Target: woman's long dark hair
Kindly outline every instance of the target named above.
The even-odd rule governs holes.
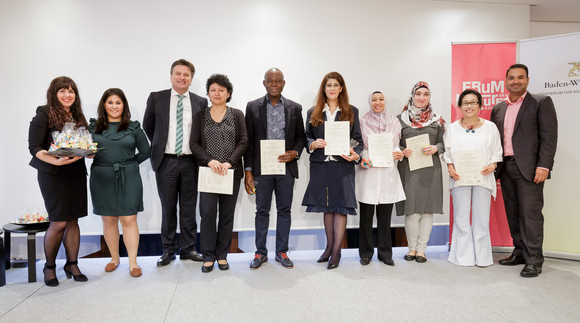
[[[109,97],[115,95],[119,97],[123,103],[123,110],[121,116],[121,120],[119,125],[117,129],[118,132],[123,131],[127,129],[131,121],[130,122],[131,115],[128,102],[124,93],[121,89],[117,88],[110,88],[105,91],[102,96],[99,102],[97,114],[98,114],[97,120],[95,128],[95,133],[101,133],[108,128],[109,124],[108,117],[105,107],[105,103]]]
[[[312,113],[310,121],[313,126],[316,127],[320,125],[324,122],[323,115],[323,111],[324,107],[327,102],[327,99],[325,91],[326,84],[329,79],[333,79],[337,80],[342,89],[338,96],[338,104],[340,108],[340,114],[339,121],[349,121],[351,125],[354,121],[354,114],[350,106],[346,85],[341,74],[337,72],[330,72],[324,76],[318,91],[317,100],[316,104]]]
[[[88,125],[82,110],[80,96],[75,82],[71,78],[64,76],[53,79],[47,91],[47,106],[49,118],[49,127],[61,131],[65,123],[69,121],[69,115],[63,108],[57,97],[58,91],[62,89],[72,89],[75,94],[75,99],[70,108],[70,114],[77,127],[87,127]]]

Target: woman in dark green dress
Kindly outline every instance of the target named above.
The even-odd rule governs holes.
[[[113,88],[105,91],[99,103],[98,110],[98,120],[91,119],[89,128],[93,136],[93,140],[98,143],[99,150],[91,167],[90,184],[91,195],[93,204],[93,213],[102,216],[104,237],[111,254],[111,260],[104,269],[108,272],[114,271],[119,265],[119,220],[123,230],[123,240],[128,253],[130,275],[134,277],[140,277],[142,272],[136,261],[139,239],[139,233],[136,216],[138,212],[143,211],[143,191],[138,165],[150,157],[150,148],[146,137],[138,121],[130,121],[131,116],[127,100],[122,90]]]

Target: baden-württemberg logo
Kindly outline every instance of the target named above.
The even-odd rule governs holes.
[[[580,62],[572,62],[570,63],[567,64],[574,66],[570,69],[568,77],[569,76],[570,77],[576,76],[580,76]]]
[[[567,63],[569,66],[563,64],[558,68],[559,72],[557,74],[561,75],[565,75],[566,71],[568,72],[567,79],[544,81],[544,86],[545,92],[538,94],[549,95],[557,95],[580,94],[580,62],[570,62],[572,63]],[[568,69],[570,65],[572,68]]]

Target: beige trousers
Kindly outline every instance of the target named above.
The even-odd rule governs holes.
[[[427,247],[427,243],[429,239],[431,233],[433,222],[433,214],[420,214],[417,213],[405,216],[405,228],[408,244],[409,250],[415,250],[424,253]]]

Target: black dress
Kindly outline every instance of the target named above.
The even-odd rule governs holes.
[[[52,132],[59,130],[49,127],[49,122],[48,111],[46,106],[37,107],[36,115],[30,123],[29,132],[29,150],[33,157],[30,163],[31,166],[37,169],[39,186],[43,197],[50,221],[71,221],[87,215],[87,173],[84,159],[81,159],[71,164],[60,166],[56,166],[46,163],[35,157],[37,152],[43,150],[48,150],[52,140]]]

